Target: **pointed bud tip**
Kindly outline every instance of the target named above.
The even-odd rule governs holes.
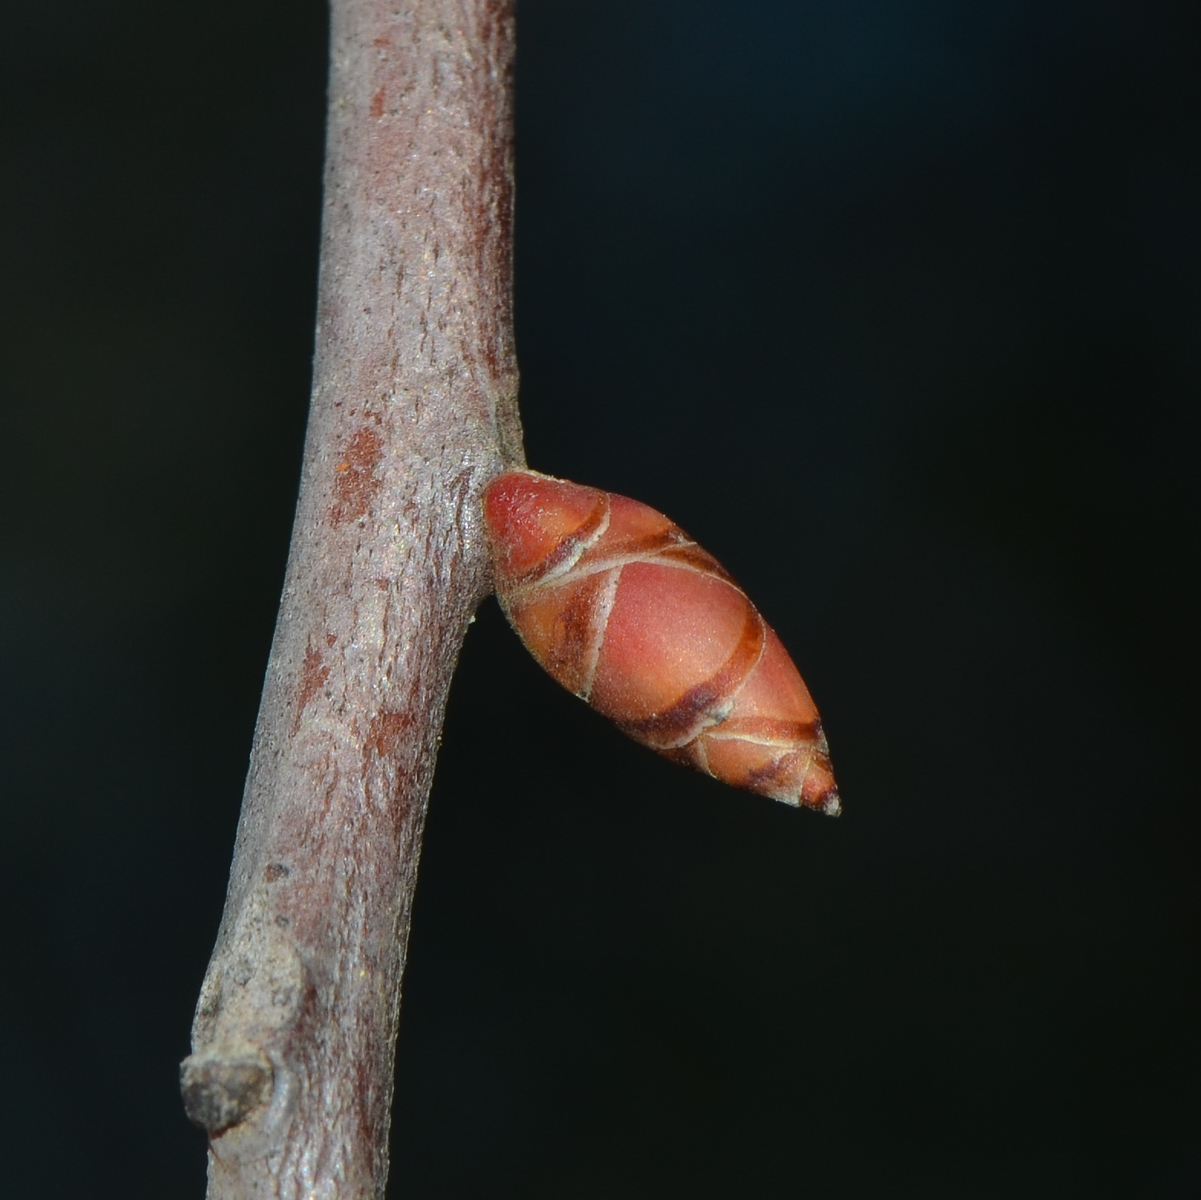
[[[842,809],[840,797],[836,788],[830,788],[822,797],[818,807],[826,816],[837,817],[841,815]]]
[[[808,808],[828,816],[837,817],[842,814],[842,807],[840,795],[836,787],[832,786],[812,799],[801,797],[779,795],[772,797],[790,806],[798,808]]]

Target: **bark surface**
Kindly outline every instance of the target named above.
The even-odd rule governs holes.
[[[333,0],[328,139],[314,385],[300,496],[282,604],[260,709],[224,917],[200,999],[182,1082],[188,1114],[210,1131],[209,1197],[372,1198],[383,1195],[401,975],[423,822],[450,677],[472,612],[491,588],[479,493],[497,471],[522,462],[511,317],[511,73],[513,30],[510,0]]]

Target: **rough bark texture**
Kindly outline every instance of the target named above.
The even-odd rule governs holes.
[[[511,320],[511,100],[512,16],[510,0],[333,0],[327,172],[314,387],[300,498],[283,600],[264,690],[223,922],[197,1010],[192,1055],[182,1066],[187,1111],[211,1133],[209,1197],[374,1197],[383,1195],[400,983],[422,826],[450,677],[470,616],[489,588],[488,552],[480,526],[480,489],[501,468],[521,461]]]

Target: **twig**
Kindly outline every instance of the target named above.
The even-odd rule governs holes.
[[[314,388],[300,496],[285,587],[256,733],[224,917],[196,1013],[192,1055],[182,1066],[183,1091],[188,1113],[211,1133],[209,1197],[354,1198],[383,1195],[400,983],[423,821],[450,678],[471,613],[489,589],[489,568],[479,520],[479,490],[499,469],[522,461],[511,322],[511,70],[513,34],[511,0],[333,0],[328,147]]]

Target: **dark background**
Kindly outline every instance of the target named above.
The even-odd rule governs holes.
[[[1198,71],[1185,4],[975,0],[520,0],[517,306],[528,450],[533,466],[633,495],[669,512],[729,566],[793,650],[822,708],[846,802],[837,822],[722,789],[627,742],[539,674],[488,602],[464,649],[432,801],[402,1018],[391,1195],[408,1198],[1191,1197],[1200,1194],[1197,884],[1199,246]],[[286,550],[307,398],[320,198],[326,13],[317,0],[12,0],[0,42],[0,450],[0,683],[3,813],[0,1153],[13,1197],[201,1197],[205,1146],[177,1102],[176,1071],[220,911],[242,780]]]

